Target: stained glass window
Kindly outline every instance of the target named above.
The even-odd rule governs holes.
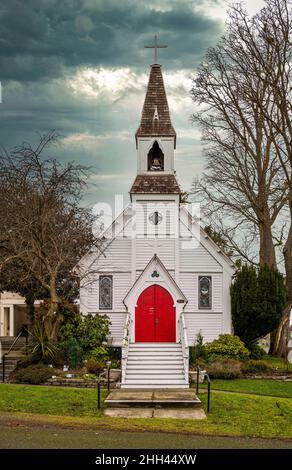
[[[211,309],[212,307],[212,281],[211,276],[199,276],[199,309]]]
[[[112,276],[108,275],[104,275],[99,277],[99,309],[104,310],[110,310],[112,309],[113,287],[113,283]]]

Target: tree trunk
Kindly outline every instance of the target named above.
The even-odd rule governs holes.
[[[276,258],[275,249],[272,236],[272,226],[268,216],[266,216],[263,221],[259,225],[260,250],[259,256],[260,266],[262,267],[266,265],[270,267],[275,266],[276,268]]]
[[[287,240],[285,244],[283,252],[284,256],[285,264],[286,278],[286,282],[288,293],[288,300],[292,302],[292,222],[291,223]],[[292,221],[292,205],[290,209],[290,213],[291,221]]]
[[[286,357],[287,351],[287,345],[289,337],[288,333],[290,313],[292,305],[292,202],[290,202],[290,218],[291,222],[290,224],[288,236],[283,251],[285,264],[286,278],[286,283],[288,294],[288,304],[283,313],[281,321],[276,333],[275,339],[275,343],[271,352],[274,355],[280,357]]]
[[[44,320],[44,324],[47,337],[50,340],[56,340],[60,323],[61,323],[62,317],[59,310],[60,300],[59,296],[57,294],[55,279],[53,277],[50,282],[50,305],[48,311]]]
[[[25,303],[26,301],[28,316],[30,320],[31,324],[33,324],[35,315],[34,298],[31,296],[26,296]]]
[[[269,216],[263,216],[263,222],[259,224],[260,249],[259,256],[260,266],[262,267],[267,266],[272,267],[272,266],[276,267],[276,258],[275,249],[272,236],[272,230],[270,221]],[[270,335],[270,346],[269,353],[272,354],[275,348],[276,332],[278,331],[273,331]]]
[[[289,337],[289,326],[290,314],[292,306],[292,302],[289,302],[285,309],[279,326],[276,332],[274,345],[274,349],[272,352],[273,355],[286,358],[288,352],[287,348]]]

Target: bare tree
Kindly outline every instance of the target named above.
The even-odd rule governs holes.
[[[210,215],[214,214],[214,210],[221,211],[221,222],[225,231],[230,233],[230,227],[224,227],[227,212],[232,221],[231,234],[235,234],[234,228],[246,229],[248,222],[248,230],[252,230],[251,240],[259,237],[260,243],[259,257],[261,264],[275,265],[275,246],[283,246],[289,302],[284,312],[279,329],[272,336],[271,352],[282,356],[286,350],[288,317],[292,306],[292,119],[291,110],[292,48],[291,35],[292,31],[291,0],[266,0],[266,5],[258,14],[250,18],[240,3],[230,9],[227,34],[221,41],[219,45],[207,53],[206,64],[202,65],[193,93],[194,99],[200,103],[207,102],[208,109],[194,117],[202,126],[206,133],[208,143],[214,146],[208,152],[208,168],[201,182],[197,184],[195,190],[209,196],[213,204]]]
[[[60,293],[63,285],[73,276],[72,269],[76,263],[95,241],[92,234],[93,215],[90,210],[85,209],[79,205],[85,185],[86,168],[82,166],[73,164],[62,165],[54,158],[42,158],[49,146],[57,141],[58,137],[56,133],[52,132],[42,137],[36,148],[26,143],[9,153],[5,153],[1,156],[0,165],[1,198],[0,215],[1,229],[0,252],[0,273],[15,265],[16,260],[22,264],[22,270],[29,277],[36,280],[49,295],[49,307],[44,320],[45,329],[49,339],[55,339],[62,318],[60,310],[61,297]]]
[[[256,42],[258,34],[256,17],[249,23],[247,15],[240,5],[232,7],[229,13],[229,21],[226,34],[216,47],[210,49],[199,68],[197,77],[194,81],[192,92],[193,100],[203,108],[193,116],[193,120],[201,125],[203,140],[206,144],[205,153],[207,160],[207,166],[202,178],[193,184],[193,192],[202,196],[206,203],[207,214],[229,242],[230,247],[249,262],[258,262],[252,251],[247,249],[255,242],[259,242],[258,259],[259,265],[276,266],[275,242],[273,238],[273,227],[279,215],[287,203],[287,185],[283,177],[283,168],[278,158],[278,132],[271,128],[262,109],[262,103],[270,99],[271,89],[263,79],[263,69],[256,74],[251,71],[259,66],[249,42]],[[243,17],[248,31],[242,31]]]
[[[292,107],[291,103],[292,95],[292,0],[266,0],[266,6],[257,16],[253,22],[249,21],[240,8],[236,10],[236,17],[241,23],[241,36],[254,38],[248,32],[257,30],[257,41],[249,39],[249,47],[254,59],[253,67],[250,72],[251,76],[261,78],[261,86],[265,86],[268,90],[268,98],[260,103],[262,116],[269,127],[278,160],[282,168],[283,178],[288,190],[288,201],[289,215],[287,219],[289,227],[288,234],[283,248],[289,304],[286,308],[273,345],[273,353],[282,356],[285,352],[288,339],[289,317],[292,304]]]

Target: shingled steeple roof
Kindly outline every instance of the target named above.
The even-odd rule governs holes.
[[[169,109],[165,90],[161,68],[161,65],[157,64],[152,64],[148,84],[139,128],[136,132],[136,137],[159,136],[173,136],[176,140],[176,133],[171,122]]]

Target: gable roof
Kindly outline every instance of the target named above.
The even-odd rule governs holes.
[[[91,250],[80,259],[74,269],[82,276],[82,265],[85,265],[87,269],[93,264],[95,260],[104,255],[104,253],[111,244],[127,226],[130,223],[133,216],[132,205],[129,203],[117,218],[113,221],[111,226],[107,228],[103,234],[102,233],[104,241],[102,246],[99,250],[95,247]],[[181,204],[180,207],[180,220],[190,232],[191,236],[195,236],[196,231],[195,224],[198,224],[200,233],[200,239],[199,241],[204,248],[209,252],[220,265],[227,267],[230,273],[234,273],[236,269],[231,258],[225,254],[207,234],[200,225],[199,222],[195,222],[191,214],[185,206]],[[113,231],[116,234],[112,237],[107,235],[109,231]],[[123,225],[123,219],[126,213],[127,215],[127,219],[125,225]],[[164,269],[168,272],[159,258],[154,254],[162,265]],[[153,257],[146,267],[150,264],[154,257]],[[118,230],[114,229],[118,224]]]
[[[207,250],[220,265],[228,267],[229,271],[234,273],[236,270],[233,260],[211,239],[198,222],[194,221],[194,219],[191,214],[188,210],[186,206],[182,204],[180,207],[180,220],[190,232],[191,234],[195,236],[195,224],[198,224],[200,234],[199,241],[203,247]],[[187,223],[184,222],[183,218],[188,219]]]
[[[139,276],[131,287],[130,289],[123,300],[124,303],[126,304],[128,298],[137,285],[139,285],[142,279],[147,276],[148,272],[150,272],[152,266],[159,267],[164,273],[167,278],[169,282],[175,289],[179,294],[179,295],[184,302],[187,303],[187,299],[178,285],[175,280],[171,275],[164,265],[163,263],[157,255],[156,253],[155,253]],[[152,283],[155,284],[155,282]]]
[[[160,64],[153,64],[151,67],[149,79],[144,104],[140,124],[135,135],[137,141],[137,137],[150,136],[173,136],[176,140],[176,133],[171,122],[167,98]]]

